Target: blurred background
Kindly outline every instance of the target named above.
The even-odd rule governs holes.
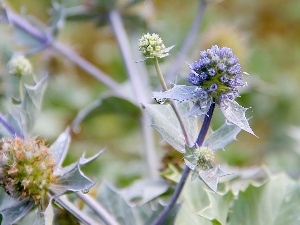
[[[247,113],[252,128],[259,138],[242,131],[238,136],[238,141],[230,144],[225,151],[219,153],[219,160],[232,166],[245,167],[259,165],[265,165],[273,171],[287,170],[292,176],[298,177],[300,164],[300,102],[298,98],[300,94],[300,1],[292,0],[287,2],[278,0],[253,1],[241,0],[208,1],[201,26],[188,52],[174,73],[168,74],[174,65],[177,56],[180,52],[197,12],[199,1],[143,1],[67,0],[60,3],[69,10],[64,22],[56,34],[56,40],[69,45],[80,55],[95,65],[118,82],[128,82],[128,77],[114,33],[106,14],[109,9],[118,8],[121,12],[133,57],[132,62],[142,59],[137,46],[138,40],[144,32],[157,33],[162,37],[166,46],[176,45],[171,51],[171,55],[160,62],[168,85],[186,83],[185,78],[189,71],[187,64],[197,60],[199,51],[208,48],[215,44],[232,48],[240,60],[243,70],[251,74],[244,77],[249,85],[241,90],[241,97],[237,100],[242,106],[250,108]],[[109,98],[86,118],[78,129],[72,134],[73,138],[66,163],[75,161],[84,151],[89,156],[101,149],[106,148],[105,153],[95,162],[84,169],[87,174],[96,180],[106,179],[114,182],[119,186],[125,186],[133,180],[144,175],[143,144],[140,130],[139,109],[127,101],[115,98]],[[50,145],[56,138],[75,117],[80,110],[99,97],[107,88],[66,58],[48,48],[28,57],[34,65],[35,73],[49,74],[49,82],[42,110],[35,128],[35,134],[46,139]],[[6,64],[14,52],[23,51],[29,48],[21,42],[20,36],[13,39],[13,29],[6,24],[0,24],[1,108],[5,108],[5,97],[9,92]],[[50,24],[53,13],[53,1],[10,0],[6,2],[16,13],[29,15],[35,26],[47,31],[43,24]],[[182,155],[178,154],[165,143],[157,132],[153,131],[155,135],[155,148],[161,170],[170,162],[182,164]],[[143,62],[139,66],[148,71],[146,76],[141,78],[150,80],[148,89],[159,90],[152,62]],[[212,122],[212,128],[217,129],[225,120],[218,110]],[[151,93],[147,93],[149,100],[151,102]],[[128,2],[133,4],[123,8]]]

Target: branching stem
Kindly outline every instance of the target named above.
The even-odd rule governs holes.
[[[164,221],[175,205],[184,186],[188,177],[190,172],[190,168],[187,166],[185,166],[180,180],[168,204],[161,213],[153,222],[151,225],[163,225]],[[199,135],[196,142],[198,146],[201,146],[207,133],[215,107],[215,103],[213,102],[210,107],[209,111],[208,112],[205,116]]]
[[[181,128],[183,134],[186,142],[189,145],[191,145],[191,141],[190,140],[183,122],[183,120],[174,102],[172,101],[171,100],[170,104],[174,112],[175,113]],[[155,57],[153,58],[156,71],[160,82],[164,91],[167,91],[168,89],[164,80],[164,78],[161,71],[159,66],[158,59],[159,58]]]

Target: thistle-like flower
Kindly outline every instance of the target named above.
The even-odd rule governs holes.
[[[0,141],[0,184],[6,193],[2,193],[0,197],[0,212],[3,218],[2,220],[3,224],[10,224],[14,223],[27,214],[34,206],[38,206],[39,212],[44,213],[53,199],[63,194],[68,191],[84,191],[89,189],[95,184],[80,171],[80,166],[89,162],[99,156],[100,152],[94,157],[86,159],[82,158],[77,162],[65,168],[61,167],[65,154],[68,148],[70,138],[68,129],[65,133],[61,134],[55,143],[49,149],[43,140],[37,140],[36,138],[26,139],[17,137],[11,138],[5,138]]]
[[[159,35],[155,33],[151,34],[147,33],[148,34],[144,34],[139,40],[138,47],[139,47],[139,51],[141,51],[143,55],[146,59],[148,58],[152,58],[156,57],[161,58],[165,57],[169,55],[168,51],[174,47],[175,46],[173,46],[166,48],[162,40],[159,36]]]
[[[214,44],[210,49],[206,50],[200,52],[200,59],[192,64],[190,66],[191,71],[187,78],[188,82],[192,84],[201,88],[202,92],[206,93],[205,97],[208,96],[214,99],[217,104],[219,104],[223,101],[228,99],[232,100],[239,96],[237,88],[245,86],[245,84],[242,79],[242,73],[241,66],[238,59],[230,48],[224,47],[220,48]]]
[[[226,47],[221,48],[215,45],[209,49],[200,52],[200,59],[189,66],[191,70],[187,77],[187,81],[193,85],[191,86],[181,85],[177,85],[165,92],[154,92],[153,97],[158,100],[169,99],[182,102],[185,101],[191,101],[194,103],[187,115],[190,116],[198,116],[207,113],[213,101],[220,107],[220,108],[227,121],[236,125],[248,132],[254,134],[248,123],[245,113],[247,109],[239,105],[234,99],[239,96],[238,94],[238,88],[245,86],[245,84],[242,79],[242,70],[237,58],[231,49]]]
[[[17,137],[12,139],[2,139],[0,142],[0,165],[1,175],[0,184],[8,195],[13,198],[22,200],[27,198],[31,201],[34,201],[36,205],[43,205],[49,202],[48,192],[51,184],[57,183],[57,176],[54,175],[55,159],[50,150],[45,145],[44,141],[33,139],[25,140]]]
[[[21,76],[28,75],[32,74],[32,66],[29,60],[23,56],[21,55],[12,58],[9,63],[9,73],[13,75]]]
[[[214,165],[214,154],[213,150],[207,147],[200,147],[195,150],[194,154],[197,165],[198,166],[202,169],[206,170],[212,168]]]

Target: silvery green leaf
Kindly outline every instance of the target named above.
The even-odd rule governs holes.
[[[197,168],[197,163],[196,159],[194,155],[194,153],[196,149],[195,147],[192,147],[185,145],[185,149],[184,158],[185,163],[191,170],[195,170],[196,166]]]
[[[170,105],[148,104],[144,106],[146,110],[151,118],[151,126],[155,128],[170,145],[175,149],[180,152],[185,152],[185,141],[180,125],[176,116],[173,110]],[[198,129],[197,119],[193,117],[183,117],[182,118],[189,137],[192,141],[197,137]],[[179,112],[182,116],[188,112],[189,108],[188,102],[184,104],[178,104],[178,108]]]
[[[197,97],[195,90],[198,88],[194,86],[179,85],[175,85],[173,88],[168,90],[164,92],[153,92],[153,96],[154,98],[159,100],[168,99],[174,100],[182,102],[183,101],[187,101]]]
[[[51,14],[50,27],[53,31],[54,36],[63,26],[65,19],[65,9],[63,5],[57,2],[53,2],[52,4],[53,6],[50,12]]]
[[[71,164],[65,167],[56,167],[55,172],[55,174],[59,176],[63,176],[64,174],[68,173],[73,170],[79,165],[80,166],[84,165],[94,160],[101,155],[104,151],[103,149],[93,156],[86,159],[84,153],[78,161]]]
[[[207,113],[212,103],[212,98],[207,98],[205,99],[198,99],[194,104],[189,111],[186,116],[199,116]]]
[[[97,199],[106,209],[112,216],[113,214],[115,218],[120,224],[125,225],[148,225],[152,224],[153,220],[159,215],[164,208],[159,202],[158,200],[153,200],[142,205],[135,207],[130,206],[126,201],[123,194],[118,190],[110,184],[104,181],[99,189],[100,191]],[[166,219],[163,224],[166,225],[173,225],[178,211],[180,206],[178,203],[171,211]],[[139,188],[142,187],[138,185]]]
[[[28,94],[30,98],[30,99],[35,107],[39,110],[40,110],[42,104],[42,100],[47,86],[47,76],[45,76],[33,86],[30,86],[25,84],[25,89]]]
[[[17,105],[13,105],[15,109],[12,109],[13,117],[14,115],[17,119],[19,123],[22,128],[23,134],[25,137],[30,136],[30,133],[35,125],[36,117],[40,109],[44,93],[46,88],[47,82],[47,81],[46,77],[44,77],[34,85],[33,86],[25,85],[24,98],[21,103],[22,104]]]
[[[57,168],[61,167],[67,153],[71,139],[69,127],[63,133],[61,133],[54,143],[50,146],[50,150],[51,150],[53,155],[54,155],[56,160],[56,164],[55,168]]]
[[[259,186],[251,184],[243,191],[239,192],[239,194],[232,203],[232,207],[228,214],[230,221],[229,225],[239,225],[243,220],[243,225],[251,225],[255,224],[260,225],[268,224],[273,225],[293,225],[299,224],[300,218],[299,210],[300,212],[300,186],[299,181],[293,179],[283,173],[272,175],[264,184]]]
[[[1,211],[2,217],[2,225],[8,225],[16,223],[19,220],[26,215],[29,211],[34,205],[34,202],[29,200],[30,199],[24,199],[24,200],[17,202],[12,206]]]
[[[17,201],[12,198],[6,193],[2,187],[0,187],[0,212],[1,212],[7,209],[8,208],[12,207],[13,205],[17,204]]]
[[[225,123],[221,128],[214,132],[204,141],[203,146],[207,147],[215,151],[220,149],[224,149],[224,147],[234,140],[236,140],[237,133],[238,134],[241,130],[241,128],[233,124],[230,124],[226,122]]]
[[[220,166],[219,165],[215,165],[213,168],[206,170],[200,170],[199,173],[199,177],[209,188],[215,192],[217,191],[217,187],[218,183],[220,177],[225,176],[230,174],[225,172],[220,168]]]
[[[131,225],[136,224],[135,221],[135,217],[132,210],[132,207],[129,206],[124,199],[112,185],[107,182],[103,183],[99,189],[100,191],[99,195],[96,199],[108,210],[110,214],[114,216],[119,223],[123,225]]]
[[[54,216],[54,212],[52,204],[51,203],[49,204],[48,205],[46,209],[43,213],[44,217],[44,224],[47,225],[51,225],[53,224]]]
[[[164,193],[168,190],[169,186],[167,182],[164,180],[159,178],[157,179],[149,179],[139,180],[133,183],[130,187],[123,189],[122,188],[119,192],[130,206],[139,206],[151,201]]]
[[[248,121],[245,115],[247,108],[245,108],[239,105],[236,101],[232,100],[228,100],[221,103],[220,108],[227,121],[236,125],[242,129],[250,133],[251,134],[255,135],[248,123]]]
[[[91,157],[87,158],[85,158],[85,152],[79,160],[79,164],[81,165],[84,165],[90,162],[91,162],[99,157],[104,151],[105,150],[100,150],[98,153]]]
[[[78,162],[77,165],[70,170],[63,174],[58,178],[56,183],[51,185],[50,189],[55,193],[55,197],[63,194],[68,191],[74,191],[72,192],[81,191],[85,191],[90,189],[94,184],[94,182],[84,175],[80,169],[79,164]]]

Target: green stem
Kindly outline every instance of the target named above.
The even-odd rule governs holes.
[[[183,120],[174,102],[172,101],[171,100],[170,104],[177,118],[181,128],[183,134],[187,145],[191,146],[192,144],[190,140],[183,122]],[[164,80],[164,78],[161,71],[159,66],[158,59],[159,58],[155,57],[153,58],[156,71],[160,82],[164,91],[167,91],[168,89]]]
[[[95,221],[88,215],[84,213],[76,207],[64,196],[62,196],[54,198],[55,202],[58,204],[73,215],[74,216],[83,224],[88,225],[95,225],[99,224],[99,223]]]

